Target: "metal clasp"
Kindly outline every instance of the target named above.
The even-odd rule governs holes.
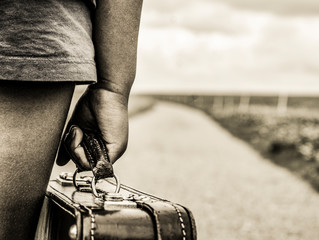
[[[102,194],[98,193],[98,191],[96,187],[97,182],[95,177],[94,176],[92,177],[83,178],[83,180],[81,182],[86,184],[85,187],[88,187],[88,184],[90,184],[93,195],[97,198],[99,198],[103,197],[104,194]],[[73,175],[72,182],[73,180],[73,184],[77,190],[81,191],[81,187],[84,185],[78,185],[79,180],[77,178],[77,174],[79,173],[78,169],[76,169]],[[114,174],[113,178],[115,179],[116,187],[114,193],[119,193],[121,185],[120,182],[119,178]]]
[[[98,197],[103,197],[103,195],[99,194],[96,188],[96,179],[94,176],[92,179],[91,185],[92,191],[95,197],[100,198]],[[116,188],[114,192],[114,193],[118,193],[120,192],[120,188],[121,186],[120,181],[116,174],[115,173],[113,177],[115,180],[116,184]]]
[[[56,179],[56,180],[60,185],[65,186],[73,186],[74,184],[74,179],[73,181],[74,175],[74,174],[67,172],[63,172],[59,174],[59,175]],[[89,187],[91,183],[92,179],[92,177],[88,176],[80,176],[80,179],[77,179],[76,182],[77,183],[75,187],[78,189],[80,184],[81,187]]]

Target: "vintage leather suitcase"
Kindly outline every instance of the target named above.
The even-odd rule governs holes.
[[[91,177],[80,177],[75,174],[62,173],[56,180],[50,181],[45,198],[40,218],[35,240],[62,240],[73,239],[80,240],[131,239],[148,240],[152,239],[165,240],[196,240],[196,231],[195,222],[190,211],[186,208],[180,205],[148,194],[124,185],[121,185],[115,176],[115,181],[111,179],[101,180],[96,184]],[[77,188],[73,186],[76,184]]]

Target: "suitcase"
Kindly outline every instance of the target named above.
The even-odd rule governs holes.
[[[109,178],[100,180],[96,183],[94,177],[86,176],[79,177],[77,173],[73,175],[69,173],[63,173],[55,180],[51,180],[48,186],[37,229],[36,240],[82,240],[131,239],[148,240],[152,239],[163,240],[196,240],[196,228],[194,219],[191,212],[185,207],[179,204],[168,201],[143,192],[119,183],[118,177],[114,176],[114,179]]]

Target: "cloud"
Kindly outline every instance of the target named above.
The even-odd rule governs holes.
[[[241,34],[250,29],[246,29],[254,24],[258,24],[258,21],[264,16],[251,13],[243,14],[237,10],[225,4],[211,1],[199,0],[195,1],[191,0],[187,0],[181,4],[179,1],[159,1],[149,0],[145,2],[146,6],[143,11],[142,20],[145,27],[158,28],[164,28],[177,27],[184,28],[197,33],[220,32],[227,34]],[[254,22],[251,21],[252,14],[254,17]]]
[[[251,10],[254,11],[266,11],[281,15],[317,15],[319,12],[319,1],[315,0],[217,0],[222,2],[238,8]]]
[[[178,26],[186,28],[198,33],[207,32],[220,32],[226,34],[240,34],[247,30],[247,24],[245,24],[245,19],[240,19],[240,16],[230,8],[223,4],[217,4],[213,2],[203,2],[202,4],[198,4],[194,3],[184,7],[178,10],[177,13],[179,16],[177,23]]]
[[[193,4],[195,0],[173,0],[175,1],[168,0],[164,0],[160,1],[156,0],[150,0],[148,1],[144,1],[143,6],[143,11],[146,12],[155,10],[162,13],[170,13],[174,12],[179,9],[190,4]],[[199,0],[201,1],[203,0]]]
[[[277,91],[281,90],[294,91],[314,91],[319,88],[318,76],[319,72],[319,45],[318,17],[284,16],[244,10],[213,1],[199,0],[161,0],[149,0],[144,2],[146,6],[143,13],[139,42],[138,69],[137,81],[134,86],[135,89],[187,89],[192,91],[196,89],[213,90],[219,89],[252,91],[258,89],[262,91]]]
[[[319,23],[319,19],[308,19],[296,18],[292,19],[278,18],[270,22],[264,30],[260,40],[254,49],[255,55],[261,57],[263,65],[271,65],[279,71],[286,71],[292,72],[296,71],[313,72],[317,71],[314,69],[319,69],[319,55],[314,53],[319,52],[319,31],[317,27]]]

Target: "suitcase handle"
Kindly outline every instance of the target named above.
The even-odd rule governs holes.
[[[106,143],[101,134],[102,133],[86,130],[81,129],[77,126],[73,124],[70,128],[69,133],[65,137],[64,142],[65,142],[64,146],[66,151],[69,155],[71,159],[75,164],[79,172],[91,170],[96,178],[97,180],[105,178],[112,177],[113,175],[113,167],[108,155],[108,151],[106,145]],[[84,153],[85,157],[88,162],[88,164],[83,163],[84,159],[81,160],[84,156],[80,157],[74,154],[74,150],[71,143],[72,143],[73,139],[70,133],[75,131],[75,129],[79,132],[79,136],[82,135],[81,143],[75,148],[79,147],[83,148]]]
[[[95,176],[93,176],[91,184],[92,192],[94,195],[94,196],[98,198],[103,197],[103,193],[102,195],[98,193],[97,189],[96,188],[96,180]],[[119,193],[120,191],[121,186],[120,181],[116,174],[113,174],[113,178],[115,179],[116,184],[116,188],[114,192],[115,193]]]
[[[97,188],[96,190],[96,185],[97,181],[95,176],[93,176],[91,182],[91,186],[92,192],[95,197],[99,198],[103,197],[103,195],[98,193]],[[113,173],[113,177],[115,181],[116,188],[114,192],[115,193],[119,193],[121,186],[120,181],[117,175]],[[73,175],[72,181],[75,188],[80,191],[80,187],[78,183],[77,182],[76,178],[78,173],[79,173],[79,169],[76,169]]]

